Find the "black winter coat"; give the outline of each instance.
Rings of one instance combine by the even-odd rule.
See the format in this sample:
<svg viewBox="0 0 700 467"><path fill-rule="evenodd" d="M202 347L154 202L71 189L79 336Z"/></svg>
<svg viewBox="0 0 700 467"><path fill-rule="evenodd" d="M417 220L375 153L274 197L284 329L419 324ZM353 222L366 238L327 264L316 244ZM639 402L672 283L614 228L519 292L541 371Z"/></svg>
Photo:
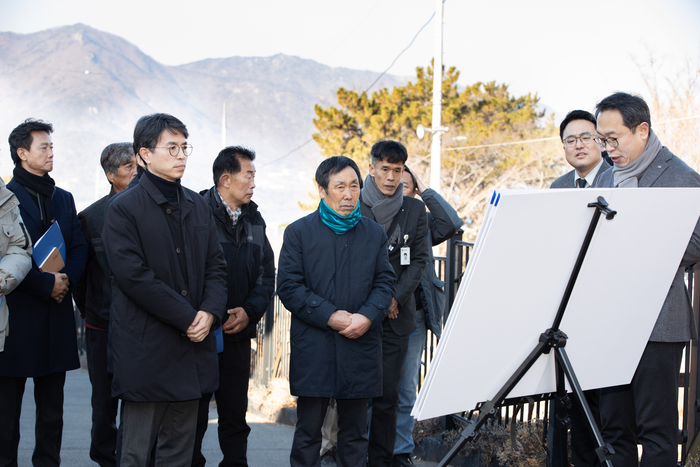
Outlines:
<svg viewBox="0 0 700 467"><path fill-rule="evenodd" d="M387 319L391 328L397 335L406 336L416 328L416 308L414 292L420 283L429 260L429 249L430 251L428 224L425 204L421 201L404 195L402 205L396 216L398 220L395 227L388 235L388 244L392 249L387 255L397 278L395 297L399 304L399 316L395 319ZM362 201L360 196L360 205L362 216L374 221L375 218L370 207ZM410 265L401 265L401 249L404 245L410 248ZM404 241L406 234L409 238Z"/></svg>
<svg viewBox="0 0 700 467"><path fill-rule="evenodd" d="M323 223L318 210L286 227L279 261L278 294L283 304L292 314L290 334L291 349L290 366L290 387L292 395L310 397L331 397L339 399L358 399L381 396L382 392L382 321L387 314L394 292L395 277L387 255L387 239L380 225L362 216L356 226L342 235L337 235ZM362 314L372 321L372 327L360 338L348 339L326 325L331 314L339 309Z"/></svg>
<svg viewBox="0 0 700 467"><path fill-rule="evenodd" d="M112 188L110 193L86 208L77 215L87 242L88 248L87 264L83 276L75 288L74 299L76 304L87 324L107 331L109 323L109 314L111 302L111 285L109 277L109 268L102 240L102 232L104 225L105 208L108 201L116 194Z"/></svg>
<svg viewBox="0 0 700 467"><path fill-rule="evenodd" d="M421 196L428 209L429 237L433 247L451 238L463 224L457 212L438 193L431 189L426 189ZM432 248L428 248L429 260L420 284L422 291L423 307L426 319L426 324L433 334L440 338L443 324L445 298L444 281L438 279L436 275Z"/></svg>
<svg viewBox="0 0 700 467"><path fill-rule="evenodd" d="M41 272L33 260L31 270L14 291L7 296L9 310L9 333L6 339L5 350L0 353L0 377L38 377L79 368L75 318L72 303L72 290L81 277L86 263L87 247L77 216L73 198L69 192L56 187L52 200L55 219L59 224L66 246L66 264L62 272L68 275L70 282L70 290L60 304L50 296L56 280L54 274ZM13 179L6 186L15 193L20 203L21 215L33 243L40 239L44 232L38 206L24 187Z"/></svg>
<svg viewBox="0 0 700 467"><path fill-rule="evenodd" d="M192 343L185 333L193 321L198 310L208 311L216 317L213 330L226 312L226 269L213 218L205 200L199 194L179 186L180 212L183 247L176 245L166 217L171 214L164 196L148 177L142 176L137 185L112 198L106 213L103 239L111 271L112 289L112 306L110 314L110 344L112 349L114 374L112 395L130 401L183 401L199 399L203 393L213 393L218 387L218 364L215 337L212 332L200 343ZM185 255L186 271L184 275L179 259L180 253Z"/></svg>
<svg viewBox="0 0 700 467"><path fill-rule="evenodd" d="M228 286L227 309L242 307L248 316L249 323L245 330L235 334L223 334L225 341L240 341L246 338L256 337L256 325L264 315L274 292L275 274L274 254L265 232L266 225L254 202L242 206L242 213L236 225L232 226L231 220L217 193L216 186L202 193L210 207L214 216L218 237L222 247L227 266L227 280ZM226 315L224 321L230 316Z"/></svg>

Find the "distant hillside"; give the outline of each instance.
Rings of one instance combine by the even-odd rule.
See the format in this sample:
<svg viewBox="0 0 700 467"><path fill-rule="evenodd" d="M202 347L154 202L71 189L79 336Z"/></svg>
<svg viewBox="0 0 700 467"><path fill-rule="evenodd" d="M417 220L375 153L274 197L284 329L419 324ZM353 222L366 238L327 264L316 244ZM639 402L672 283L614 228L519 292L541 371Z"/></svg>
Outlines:
<svg viewBox="0 0 700 467"><path fill-rule="evenodd" d="M79 24L29 34L0 33L0 138L5 141L11 130L27 117L40 118L54 123L56 155L54 177L61 186L73 192L80 210L109 189L99 167L99 153L107 144L118 141L131 141L134 124L140 116L155 112L168 112L180 118L188 127L194 148L183 183L197 191L211 185L211 163L220 149L223 103L227 110L227 145L244 144L257 151L258 185L255 198L271 226L298 218L297 199L307 200L306 193L314 189L311 180L320 156L315 142L281 161L266 165L308 140L315 130L312 123L314 103L335 104L335 90L341 86L361 91L376 79L378 73L325 66L313 61L279 54L271 57L236 57L206 60L174 67L160 64L120 37ZM13 170L6 141L0 153L0 176ZM386 75L377 86L391 87L404 84L407 79Z"/></svg>

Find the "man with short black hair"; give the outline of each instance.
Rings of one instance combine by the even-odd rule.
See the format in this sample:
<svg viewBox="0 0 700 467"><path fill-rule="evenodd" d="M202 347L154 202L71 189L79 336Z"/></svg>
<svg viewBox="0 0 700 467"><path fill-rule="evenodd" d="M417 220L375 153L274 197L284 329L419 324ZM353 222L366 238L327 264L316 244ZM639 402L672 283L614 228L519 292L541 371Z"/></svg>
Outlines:
<svg viewBox="0 0 700 467"><path fill-rule="evenodd" d="M217 330L217 339L222 339L223 348L219 351L219 388L216 393L219 444L224 456L220 466L247 466L247 439L251 428L246 424L247 399L251 354L251 338L256 337L257 324L265 314L274 292L275 272L274 255L265 232L266 224L258 210L257 204L251 200L255 186L255 151L239 146L233 146L221 150L213 164L214 187L202 193L213 214L219 241L224 252L227 268L228 297L227 302L227 315L222 325L222 332ZM201 445L208 423L208 415L211 392L203 396L200 402L197 435L192 463L193 467L206 465L201 451Z"/></svg>
<svg viewBox="0 0 700 467"><path fill-rule="evenodd" d="M113 199L106 212L103 240L111 272L112 286L112 303L109 328L113 362L113 395L123 400L123 432L120 463L122 467L147 465L155 448L155 465L190 467L196 431L198 403L203 394L214 392L218 387L218 368L215 337L210 333L224 317L226 301L226 267L210 211L203 197L179 184L193 147L187 143L188 130L180 120L168 114L154 114L139 118L134 131L134 150L146 166L138 184Z"/></svg>
<svg viewBox="0 0 700 467"><path fill-rule="evenodd" d="M685 267L700 261L700 221L695 228L630 384L601 389L600 412L603 438L612 445L615 452L611 460L616 467L638 466L637 444L641 444L643 451L640 465L644 467L675 466L678 459L678 386L682 353L686 342L697 337L697 329L684 278ZM597 128L600 143L604 145L615 165L600 177L598 186L627 188L648 187L700 187L700 175L663 146L651 127L649 107L641 97L619 92L600 100L596 107Z"/></svg>
<svg viewBox="0 0 700 467"><path fill-rule="evenodd" d="M64 390L66 371L79 368L75 318L72 303L72 290L82 276L87 256L87 246L78 220L72 195L56 186L49 174L53 169L54 157L51 124L40 120L28 119L13 130L9 138L12 159L15 164L12 180L6 185L15 195L20 204L19 208L30 239L35 244L53 224L57 221L65 246L65 266L58 272L42 272L34 260L28 275L7 298L9 310L9 333L6 337L4 352L0 352L0 465L17 465L20 413L27 376L34 381L34 398L36 403L35 446L32 461L34 465L59 465L62 437Z"/></svg>
<svg viewBox="0 0 700 467"><path fill-rule="evenodd" d="M606 158L602 157L602 149L597 141L596 118L589 112L582 110L575 110L568 113L560 125L560 137L562 141L566 160L574 169L554 181L549 188L592 188L597 184L601 176L610 166ZM571 457L575 466L594 466L598 464L597 457L595 450L598 446L591 432L582 407L576 398L572 396L568 414L571 421ZM554 404L559 403L552 398L551 422L549 428L553 441L552 445L555 449L562 444L557 441L561 437L566 438L568 430L555 420ZM583 391L596 423L600 427L599 407L599 389Z"/></svg>
<svg viewBox="0 0 700 467"><path fill-rule="evenodd" d="M111 304L111 288L107 258L102 242L102 232L104 225L105 205L110 198L126 189L131 180L136 174L136 164L132 143L111 143L103 149L100 159L100 163L111 186L109 193L78 214L88 246L88 258L85 271L75 290L74 299L85 321L88 370L92 387L92 420L90 458L101 466L116 466L116 454L117 435L116 418L119 400L111 395L112 375L108 361L108 335L109 315Z"/></svg>
<svg viewBox="0 0 700 467"><path fill-rule="evenodd" d="M400 383L396 436L394 450L394 466L413 465L412 454L415 447L413 439L413 430L416 420L410 415L416 400L416 392L420 376L420 368L424 351L428 329L439 339L442 331L445 299L444 281L437 279L432 249L428 249L429 260L421 281L414 294L416 305L416 327L409 335L408 348ZM453 237L463 224L458 214L441 195L434 190L426 187L420 178L405 165L402 179L404 196L413 197L420 196L428 210L429 238L432 246L436 246Z"/></svg>
<svg viewBox="0 0 700 467"><path fill-rule="evenodd" d="M611 165L602 155L602 149L595 140L597 136L596 125L596 118L589 112L582 110L575 110L568 113L560 125L560 135L567 162L573 167L571 171L552 182L551 188L589 188L595 186L600 177Z"/></svg>
<svg viewBox="0 0 700 467"><path fill-rule="evenodd" d="M348 157L338 156L326 159L319 165L315 177L321 199L318 210L296 221L286 228L279 261L278 294L283 304L292 314L290 333L290 393L297 396L297 421L290 458L291 467L318 467L321 442L321 428L330 398L335 398L339 415L337 451L344 467L364 467L367 453L367 400L382 394L382 320L386 315L395 291L394 286L395 276L388 260L386 236L380 226L361 215L358 201L362 184L358 166Z"/></svg>
<svg viewBox="0 0 700 467"><path fill-rule="evenodd" d="M405 357L407 352L410 333L416 328L416 307L414 293L421 280L429 258L429 233L425 203L421 201L404 195L401 179L408 156L406 149L402 144L394 141L381 141L372 146L368 177L365 181L360 200L362 215L381 224L388 238L388 250L389 260L397 277L396 289L387 317L382 321L383 337L382 345L383 365L382 396L372 398L372 409L368 455L370 467L392 467L394 460L394 450L399 397L399 389Z"/></svg>

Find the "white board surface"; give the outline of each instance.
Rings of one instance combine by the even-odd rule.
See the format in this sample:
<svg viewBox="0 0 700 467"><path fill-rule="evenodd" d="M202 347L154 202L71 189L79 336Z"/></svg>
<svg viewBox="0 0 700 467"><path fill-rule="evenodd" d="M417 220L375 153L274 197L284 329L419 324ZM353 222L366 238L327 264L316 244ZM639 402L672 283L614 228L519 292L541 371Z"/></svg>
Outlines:
<svg viewBox="0 0 700 467"><path fill-rule="evenodd" d="M424 419L469 410L494 396L537 344L540 334L551 327L594 211L586 206L602 195L618 214L612 221L601 217L560 328L569 336L566 349L583 389L629 384L700 214L700 189L684 188L522 190L501 191L498 205L489 206L488 220L480 232L433 361L413 411L415 418ZM553 357L552 353L541 357L509 395L515 397L553 392L555 388Z"/></svg>

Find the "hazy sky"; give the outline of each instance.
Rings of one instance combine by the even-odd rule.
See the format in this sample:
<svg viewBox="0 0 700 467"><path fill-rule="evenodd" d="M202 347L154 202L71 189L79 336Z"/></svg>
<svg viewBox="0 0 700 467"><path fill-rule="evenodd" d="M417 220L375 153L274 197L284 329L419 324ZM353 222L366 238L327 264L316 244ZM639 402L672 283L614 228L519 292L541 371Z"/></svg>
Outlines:
<svg viewBox="0 0 700 467"><path fill-rule="evenodd" d="M444 5L444 65L457 67L461 72L461 84L494 80L509 84L513 93L538 93L542 103L562 115L574 108L592 109L597 101L616 90L646 93L635 60L646 62L650 50L662 62L665 73L677 69L686 56L696 60L700 55L700 0L632 0L573 2L562 0L493 0L489 1L447 0ZM382 72L408 44L435 9L435 0L356 0L352 2L329 0L255 0L145 1L123 0L119 2L98 0L0 0L0 31L26 33L79 22L124 37L163 64L175 65L212 57L243 56L266 56L282 53L312 59L328 65ZM428 65L434 51L434 26L432 22L420 34L411 48L397 62L389 73L414 77L415 67Z"/></svg>

